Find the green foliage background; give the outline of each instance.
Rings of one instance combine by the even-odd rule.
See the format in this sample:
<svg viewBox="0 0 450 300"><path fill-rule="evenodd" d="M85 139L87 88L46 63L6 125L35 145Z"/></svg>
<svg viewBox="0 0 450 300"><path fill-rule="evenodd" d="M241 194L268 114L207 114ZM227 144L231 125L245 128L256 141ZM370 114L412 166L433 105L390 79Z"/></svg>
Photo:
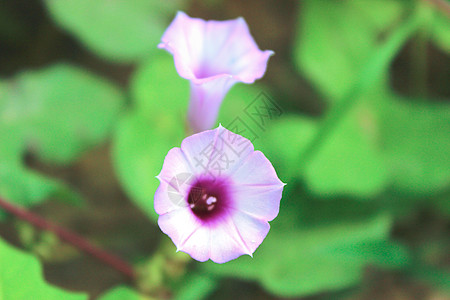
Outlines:
<svg viewBox="0 0 450 300"><path fill-rule="evenodd" d="M257 283L267 295L285 297L320 295L334 299L361 288L365 270L369 267L387 271L394 270L405 277L424 282L440 293L449 293L448 263L430 257L442 257L449 249L448 236L439 236L429 244L416 244L395 235L396 226L423 211L431 211L448 225L450 210L450 107L448 100L450 33L449 15L427 1L387 0L303 0L296 4L291 42L280 60L296 73L291 82L301 81L315 92L316 98L286 90L273 79L281 69L268 67L268 79L253 85L237 84L226 96L218 119L225 127L238 117L251 124L243 111L263 91L283 109L282 117L272 119L264 129L257 128L258 138L252 141L270 159L282 181L287 182L278 217L271 224L271 231L252 258L244 256L226 264L198 263L175 251L163 236L154 240L155 251L131 257L140 274L139 281L127 287L124 281L104 293L97 299L154 299L170 295L178 299L217 298L227 279ZM29 208L54 199L90 209L82 194L61 178L52 178L30 167L26 159L29 154L40 163L58 167L72 165L94 148L106 144L110 145L112 163L121 188L147 219L158 236L157 216L153 208L153 195L158 185L156 176L169 149L179 145L185 136L185 119L189 95L189 83L177 75L171 55L156 48L162 33L178 9L214 18L227 6L224 1L96 0L45 0L40 3L51 22L97 59L107 64L131 67L124 85L80 65L62 62L31 69L21 65L15 74L2 75L0 81L0 198ZM45 282L38 260L0 239L0 299L86 299L88 291L66 292ZM409 62L412 66L415 92L404 94L393 88L394 62L408 46L415 54ZM444 54L447 71L442 94L430 93L427 78L427 48ZM21 32L0 8L0 39L7 41ZM323 110L315 114L300 105L317 100L323 101ZM262 21L249 23L250 29L258 31ZM6 223L11 221L0 208L0 219ZM225 18L237 17L241 12L231 10ZM263 46L272 47L270 38L266 38Z"/></svg>

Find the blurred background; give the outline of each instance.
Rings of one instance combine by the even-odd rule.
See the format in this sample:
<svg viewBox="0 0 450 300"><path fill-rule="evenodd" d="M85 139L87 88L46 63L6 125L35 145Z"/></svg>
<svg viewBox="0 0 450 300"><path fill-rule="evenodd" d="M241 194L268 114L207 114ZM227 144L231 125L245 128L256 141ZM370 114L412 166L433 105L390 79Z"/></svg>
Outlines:
<svg viewBox="0 0 450 300"><path fill-rule="evenodd" d="M450 299L450 150L450 2L443 0L246 0L14 0L0 0L0 199L22 206L132 263L138 271L138 280L131 282L117 271L80 252L58 238L0 210L0 287L12 286L5 299L30 299L17 291L23 289L43 299L189 299ZM281 180L287 183L278 216L271 224L271 230L252 258L246 256L225 264L199 263L178 252L157 226L153 203L158 174L167 151L182 142L190 84L176 73L171 56L155 46L179 9L196 18L223 20L244 16L259 47L275 51L263 79L252 85L236 84L224 100L218 121L226 126L239 117L253 131L252 142L271 160ZM251 118L251 106L262 95L282 112L266 117L262 126ZM46 294L49 284L64 289L57 297ZM39 279L39 270L29 275L40 263L46 283Z"/></svg>

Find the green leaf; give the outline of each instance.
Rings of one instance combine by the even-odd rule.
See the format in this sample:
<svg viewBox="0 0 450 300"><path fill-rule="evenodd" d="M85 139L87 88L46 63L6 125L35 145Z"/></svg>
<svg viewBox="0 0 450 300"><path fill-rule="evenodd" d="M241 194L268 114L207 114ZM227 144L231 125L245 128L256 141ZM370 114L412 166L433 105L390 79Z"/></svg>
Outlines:
<svg viewBox="0 0 450 300"><path fill-rule="evenodd" d="M206 274L193 274L189 272L182 281L181 287L177 290L176 295L174 298L176 300L198 300L205 299L209 295L216 289L217 285L217 281L210 276Z"/></svg>
<svg viewBox="0 0 450 300"><path fill-rule="evenodd" d="M431 37L435 44L442 49L445 53L450 54L450 20L446 14L439 11L436 11L433 18L431 27L430 29L431 33Z"/></svg>
<svg viewBox="0 0 450 300"><path fill-rule="evenodd" d="M122 106L123 96L115 87L103 80L80 69L67 65L62 64L52 66L39 71L31 71L20 73L13 79L0 83L0 160L0 195L4 198L22 205L33 205L51 197L61 198L71 202L79 202L80 198L78 194L59 181L49 179L27 168L23 160L26 152L30 152L41 160L48 163L65 164L71 163L85 151L103 141L109 134Z"/></svg>
<svg viewBox="0 0 450 300"><path fill-rule="evenodd" d="M121 183L128 194L145 213L157 220L157 215L154 209L153 202L154 194L160 182L155 178L160 172L166 155L171 148L180 146L183 136L182 126L180 126L180 121L173 116L167 115L161 115L161 119L148 117L139 112L131 112L120 121L115 137L113 152L115 167Z"/></svg>
<svg viewBox="0 0 450 300"><path fill-rule="evenodd" d="M308 117L296 115L287 115L271 123L267 131L261 138L261 150L268 158L272 163L277 171L280 175L280 178L290 178L295 177L299 179L303 178L299 167L294 163L298 160L298 156L304 149L312 139L317 132L317 121Z"/></svg>
<svg viewBox="0 0 450 300"><path fill-rule="evenodd" d="M384 155L389 167L392 182L396 189L407 194L422 195L438 192L450 186L450 162L448 158L448 149L450 149L450 141L448 137L450 130L450 106L446 104L429 104L392 97L382 108L381 114L380 130L383 137Z"/></svg>
<svg viewBox="0 0 450 300"><path fill-rule="evenodd" d="M311 141L317 132L317 121L301 116L288 116L274 122L262 139L262 149L280 173L281 178L294 178L303 180L314 194L322 196L353 195L364 199L378 194L389 187L410 196L422 196L440 192L450 186L450 166L447 155L450 144L448 137L450 130L450 106L446 104L427 103L399 98L395 95L383 94L384 96L369 98L355 107L337 126L311 157L311 161L305 165L298 165L298 156Z"/></svg>
<svg viewBox="0 0 450 300"><path fill-rule="evenodd" d="M45 2L50 13L54 20L63 28L74 35L91 50L104 57L114 61L129 62L144 58L157 51L157 45L165 29L177 10L183 9L185 0L164 1L160 0L137 0L131 1L121 0L47 0Z"/></svg>
<svg viewBox="0 0 450 300"><path fill-rule="evenodd" d="M376 112L367 105L359 105L342 121L337 126L307 164L305 170L306 181L311 190L320 195L328 195L339 194L356 195L364 198L375 195L382 191L387 183L387 172L384 161L377 144L377 127Z"/></svg>
<svg viewBox="0 0 450 300"><path fill-rule="evenodd" d="M131 87L132 99L137 109L144 112L148 116L170 115L174 114L179 121L183 121L187 112L189 97L189 81L179 76L175 68L173 57L164 51L160 50L161 52L152 56L151 58L141 63L132 78L131 83Z"/></svg>
<svg viewBox="0 0 450 300"><path fill-rule="evenodd" d="M307 229L278 230L274 225L265 241L255 253L254 258L242 257L234 261L221 265L210 263L205 264L206 270L222 276L231 276L249 280L256 280L269 291L277 295L288 297L293 296L303 296L315 293L340 289L356 284L361 279L363 267L369 264L379 264L393 266L400 266L407 262L406 254L401 248L387 241L391 223L390 218L385 215L381 215L375 218L364 221L343 223Z"/></svg>
<svg viewBox="0 0 450 300"><path fill-rule="evenodd" d="M274 121L278 119L278 114L284 112L272 112L272 116L264 110L272 108L273 105L277 105L277 109L281 109L277 103L272 98L270 93L265 86L258 84L248 84L238 83L231 88L224 100L221 107L216 125L220 124L226 128L251 140L257 149L267 130ZM260 114L266 115L263 120L254 115L258 110ZM265 102L268 99L274 103ZM268 104L268 108L264 107Z"/></svg>
<svg viewBox="0 0 450 300"><path fill-rule="evenodd" d="M52 286L45 282L42 273L42 268L36 258L17 249L16 249L0 239L0 299L9 300L34 299L59 300L71 299L75 300L88 299L88 296L85 294L69 292Z"/></svg>
<svg viewBox="0 0 450 300"><path fill-rule="evenodd" d="M433 201L435 205L437 211L447 216L450 216L450 201L447 200L450 199L450 191L448 191L434 198Z"/></svg>
<svg viewBox="0 0 450 300"><path fill-rule="evenodd" d="M396 53L421 24L422 20L418 14L412 15L393 32L386 41L373 52L359 70L355 72L357 78L352 79L344 89L342 95L336 93L336 97L342 98L332 106L321 122L317 132L298 156L298 161L293 163L297 165L300 173L304 173L311 188L322 194L354 194L365 197L374 195L382 190L386 183L386 173L381 155L377 152L376 143L369 132L365 132L364 127L368 125L370 131L373 126L376 130L376 124L373 120L376 111L372 108L358 112L360 106L370 99L374 102L378 101L385 93L386 88L380 85L373 87L379 82ZM367 101L361 102L364 98Z"/></svg>
<svg viewBox="0 0 450 300"><path fill-rule="evenodd" d="M138 293L134 290L128 287L124 286L118 286L107 291L106 293L99 297L99 300L151 300L151 298L149 297L144 296Z"/></svg>
<svg viewBox="0 0 450 300"><path fill-rule="evenodd" d="M39 71L21 73L5 86L6 92L0 95L0 111L1 121L0 126L13 126L14 133L19 135L15 144L20 143L25 144L36 154L45 161L64 164L72 162L83 152L104 139L110 132L114 122L122 108L123 97L119 90L108 82L73 66L62 64L58 64Z"/></svg>
<svg viewBox="0 0 450 300"><path fill-rule="evenodd" d="M370 58L373 49L379 42L379 35L383 33L399 20L404 10L402 1L383 0L379 1L363 0L347 1L310 0L302 2L299 19L298 35L295 42L294 57L300 71L306 75L328 99L341 98L353 84L359 74L360 69Z"/></svg>
<svg viewBox="0 0 450 300"><path fill-rule="evenodd" d="M348 195L359 196L365 199L369 196L373 196L382 191L387 182L387 174L383 159L377 147L375 134L378 124L374 123L374 112L364 106L359 106L344 120L335 128L330 136L314 154L311 161L302 166L298 165L298 155L304 151L318 131L317 120L300 116L288 116L274 122L262 139L262 149L280 173L281 178L288 178L293 177L304 180L311 191L318 195L325 196Z"/></svg>
<svg viewBox="0 0 450 300"><path fill-rule="evenodd" d="M114 163L121 183L125 190L146 214L156 219L157 215L154 210L153 201L154 194L159 183L156 177L161 170L165 156L172 147L179 147L184 136L185 118L189 92L187 80L180 78L175 70L172 57L162 52L161 56L156 56L140 66L132 80L132 91L135 108L126 115L119 124L114 138L113 153Z"/></svg>

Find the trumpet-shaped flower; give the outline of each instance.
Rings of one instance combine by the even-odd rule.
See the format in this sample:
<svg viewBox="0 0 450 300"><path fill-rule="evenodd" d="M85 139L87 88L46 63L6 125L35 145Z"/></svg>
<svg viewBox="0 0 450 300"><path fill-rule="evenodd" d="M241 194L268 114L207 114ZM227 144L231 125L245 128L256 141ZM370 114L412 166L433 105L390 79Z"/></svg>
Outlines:
<svg viewBox="0 0 450 300"><path fill-rule="evenodd" d="M270 227L268 223L277 216L284 183L279 180L275 171L268 159L259 151L255 151L251 142L245 138L229 131L219 125L218 128L193 135L183 140L180 148L172 148L165 158L161 173L156 177L161 181L154 198L155 209L159 216L158 223L162 231L170 237L179 251L185 252L198 261L205 261L209 259L217 263L224 263L245 254L252 255L266 236Z"/></svg>
<svg viewBox="0 0 450 300"><path fill-rule="evenodd" d="M162 37L162 41L157 47L165 49L174 56L175 66L180 76L191 81L191 96L188 114L188 118L191 128L195 132L211 129L215 124L221 103L229 89L237 82L252 83L264 75L269 57L274 53L268 50L264 51L260 50L251 35L247 25L243 18L238 18L234 20L220 21L207 21L195 18L191 18L182 12L178 12L175 18Z"/></svg>

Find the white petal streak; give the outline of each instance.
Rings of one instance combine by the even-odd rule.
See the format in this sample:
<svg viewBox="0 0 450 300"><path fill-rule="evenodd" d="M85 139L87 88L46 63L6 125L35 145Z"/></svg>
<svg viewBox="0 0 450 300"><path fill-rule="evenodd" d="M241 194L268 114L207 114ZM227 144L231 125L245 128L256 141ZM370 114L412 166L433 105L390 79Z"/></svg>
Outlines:
<svg viewBox="0 0 450 300"><path fill-rule="evenodd" d="M181 148L193 169L195 174L208 173L214 176L219 176L231 173L242 164L242 163L254 150L253 146L249 140L230 131L219 125L219 127L213 130L210 130L195 134L185 139L181 144Z"/></svg>
<svg viewBox="0 0 450 300"><path fill-rule="evenodd" d="M187 206L187 196L190 189L190 183L194 180L193 173L180 148L173 148L167 154L164 161L162 171L157 177L161 181L155 193L154 200L154 206L157 213L161 215L180 208Z"/></svg>
<svg viewBox="0 0 450 300"><path fill-rule="evenodd" d="M178 250L184 252L188 254L193 258L197 260L202 262L206 261L210 258L211 238L211 230L209 226L202 225L204 226L200 226L183 244L181 248L177 246Z"/></svg>
<svg viewBox="0 0 450 300"><path fill-rule="evenodd" d="M251 255L251 253L243 240L240 235L236 230L234 225L231 220L230 216L226 216L225 218L212 227L210 259L217 263L224 263L234 259L244 254L248 254Z"/></svg>
<svg viewBox="0 0 450 300"><path fill-rule="evenodd" d="M263 220L270 221L274 219L278 215L280 202L282 195L283 187L270 185L266 186L249 186L236 184L231 187L231 197L233 200L232 206L237 210L247 213Z"/></svg>
<svg viewBox="0 0 450 300"><path fill-rule="evenodd" d="M165 157L162 169L160 173L157 177L166 181L169 182L177 175L185 173L192 174L192 171L188 162L182 152L181 149L176 147L171 149Z"/></svg>
<svg viewBox="0 0 450 300"><path fill-rule="evenodd" d="M189 208L184 208L175 210L165 214L161 215L158 220L158 224L162 231L170 237L178 249L182 244L186 244L186 240L190 240L192 237L194 232L198 231L202 224L196 219Z"/></svg>
<svg viewBox="0 0 450 300"><path fill-rule="evenodd" d="M269 160L265 157L263 153L259 151L255 151L246 159L242 163L231 175L234 182L240 185L259 186L267 186L282 187L285 185L278 178L277 174Z"/></svg>
<svg viewBox="0 0 450 300"><path fill-rule="evenodd" d="M232 214L232 221L235 225L236 235L243 240L251 255L262 242L266 236L270 228L270 226L267 221L262 220L251 216L247 214L242 212L237 211Z"/></svg>

